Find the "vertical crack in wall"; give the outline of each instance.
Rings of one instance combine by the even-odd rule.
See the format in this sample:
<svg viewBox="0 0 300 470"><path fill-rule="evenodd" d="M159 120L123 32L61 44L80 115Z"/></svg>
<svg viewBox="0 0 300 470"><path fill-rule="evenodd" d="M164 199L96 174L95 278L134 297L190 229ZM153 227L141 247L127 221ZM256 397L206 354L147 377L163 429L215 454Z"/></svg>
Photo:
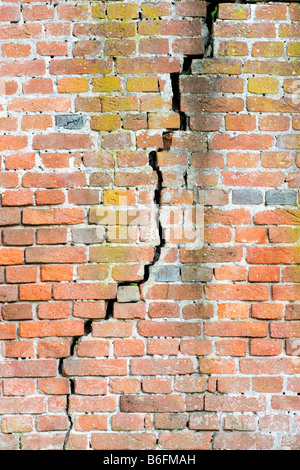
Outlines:
<svg viewBox="0 0 300 470"><path fill-rule="evenodd" d="M72 394L72 388L74 388L74 384L73 380L69 379L69 392L66 396L66 415L68 419L69 424L69 428L66 434L63 445L63 449L61 450L66 450L66 448L70 432L73 427L73 422L72 417L69 411L70 397L71 392ZM63 371L63 364L64 358L59 359L58 368L58 373L61 377L65 378ZM74 351L74 345L76 341L76 337L74 337L71 342L70 347L70 357L73 355Z"/></svg>
<svg viewBox="0 0 300 470"><path fill-rule="evenodd" d="M73 428L73 419L69 409L70 407L70 396L74 394L75 392L75 386L74 381L73 379L69 379L69 386L70 388L69 393L66 398L67 402L66 403L66 413L68 420L69 424L69 428L66 434L63 446L63 450L66 450L66 447L68 442L69 436Z"/></svg>
<svg viewBox="0 0 300 470"><path fill-rule="evenodd" d="M213 1L207 4L207 16L203 26L203 34L205 45L205 50L204 54L194 55L187 55L183 57L181 71L177 73L170 73L170 80L172 92L172 111L179 114L180 120L179 130L184 132L189 129L189 117L181 110L181 101L180 76L190 74L193 60L200 59L213 56L213 24L218 8L219 2ZM158 162L158 152L167 151L171 150L174 129L165 129L162 133L163 147L149 153L149 165L157 176L157 185L154 191L154 196L153 201L155 205L157 220L158 242L154 247L154 255L151 263L144 265L144 278L133 284L140 286L148 281L154 266L160 261L162 250L165 245L165 241L163 231L160 215L162 201L163 179L163 175ZM70 399L75 393L75 380L69 377L69 392L66 397L66 413L69 423L69 428L66 434L62 450L66 450L70 434L72 432L74 425L72 414L70 410ZM75 356L78 343L83 337L92 334L92 321L88 320L84 322L84 335L72 338L70 346L70 357ZM106 301L105 315L104 320L109 321L113 316L114 305L117 301L117 297ZM63 369L63 364L64 358L60 358L58 366L58 373L61 377L66 378ZM188 171L189 167L188 165L183 176L184 188L188 188ZM126 282L118 282L116 287L130 285L130 281ZM159 88L160 93L160 85L158 82Z"/></svg>
<svg viewBox="0 0 300 470"><path fill-rule="evenodd" d="M115 301L116 303L116 298L114 299L109 299L106 304L106 311L104 320L108 320L113 317L113 308Z"/></svg>
<svg viewBox="0 0 300 470"><path fill-rule="evenodd" d="M144 279L137 284L143 284L149 280L151 268L159 261L161 254L162 249L165 244L162 226L160 218L161 196L162 189L163 185L163 176L158 164L157 151L151 151L149 154L149 164L153 170L157 175L157 184L156 188L154 192L154 204L156 205L159 243L154 248L154 254L152 262L149 264L144 266Z"/></svg>
<svg viewBox="0 0 300 470"><path fill-rule="evenodd" d="M74 426L73 419L72 415L70 411L70 397L75 394L75 383L73 378L69 378L69 392L66 396L66 415L68 419L69 424L69 428L64 439L63 450L65 450L68 442L69 436ZM72 337L70 344L70 353L69 357L73 357L75 353L76 347L78 343L82 338L91 334L92 330L92 320L88 320L84 322L84 334L80 336L76 336ZM63 370L63 362L65 358L60 358L58 365L58 375L65 379L66 377Z"/></svg>
<svg viewBox="0 0 300 470"><path fill-rule="evenodd" d="M172 108L173 112L179 113L180 119L180 130L185 131L187 130L187 117L185 113L181 110L181 103L180 82L180 73L171 73L170 76L173 94L172 104Z"/></svg>
<svg viewBox="0 0 300 470"><path fill-rule="evenodd" d="M181 107L181 101L180 78L183 75L191 74L191 69L193 60L198 59L202 59L205 57L211 57L213 53L213 22L218 10L218 6L219 2L212 2L207 4L207 16L203 23L204 53L196 55L187 55L183 57L181 72L170 73L170 79L172 91L172 111L179 114L180 120L179 131L185 131L189 130L189 119ZM145 270L144 279L137 284L144 284L149 278L151 269L159 262L162 249L165 245L165 241L163 235L163 230L160 218L161 200L161 195L163 187L163 175L158 163L157 153L161 151L167 151L171 149L172 145L172 138L174 131L166 129L162 134L163 142L163 147L149 153L149 164L156 173L158 178L157 186L155 191L154 200L158 210L158 220L159 244L155 246L153 259L151 264L145 266ZM188 165L183 176L184 186L186 189L188 186L188 171L189 167Z"/></svg>
<svg viewBox="0 0 300 470"><path fill-rule="evenodd" d="M212 58L214 55L214 33L213 31L214 27L214 23L217 17L219 9L219 5L221 2L221 0L214 0L207 3L206 25L207 29L207 33L205 37L205 49L204 58ZM235 0L235 3L241 3L241 0Z"/></svg>

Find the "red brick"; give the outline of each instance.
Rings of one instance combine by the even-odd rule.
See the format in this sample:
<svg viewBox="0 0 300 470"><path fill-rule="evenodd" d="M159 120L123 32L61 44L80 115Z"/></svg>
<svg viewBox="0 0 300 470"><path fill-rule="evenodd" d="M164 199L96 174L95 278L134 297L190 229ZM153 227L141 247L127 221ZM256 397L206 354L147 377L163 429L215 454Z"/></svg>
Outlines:
<svg viewBox="0 0 300 470"><path fill-rule="evenodd" d="M235 432L233 438L229 435L233 433L220 432L215 440L213 446L215 450L245 450L270 450L274 443L274 438L271 436L262 435L261 433Z"/></svg>
<svg viewBox="0 0 300 470"><path fill-rule="evenodd" d="M48 450L62 450L64 443L66 433L59 433L59 432L52 434L47 432L44 434L36 434L34 433L21 436L21 445L24 450Z"/></svg>
<svg viewBox="0 0 300 470"><path fill-rule="evenodd" d="M240 321L226 320L222 320L224 321L213 322L205 324L204 329L205 334L209 336L229 336L236 337L242 336L251 337L263 337L267 336L268 330L268 326L266 322L261 322L248 320Z"/></svg>
<svg viewBox="0 0 300 470"><path fill-rule="evenodd" d="M37 356L40 358L57 358L68 357L70 354L70 341L38 341L37 348ZM42 333L41 336L43 335Z"/></svg>
<svg viewBox="0 0 300 470"><path fill-rule="evenodd" d="M162 394L168 394L172 392L172 379L170 378L161 378L146 377L143 379L142 386L142 390L147 393Z"/></svg>
<svg viewBox="0 0 300 470"><path fill-rule="evenodd" d="M252 306L251 317L255 318L264 319L282 319L283 315L283 305L279 304L269 303L254 303Z"/></svg>
<svg viewBox="0 0 300 470"><path fill-rule="evenodd" d="M126 395L120 397L120 410L124 412L180 412L184 411L184 398L180 395L174 394L172 395L166 395L148 396L142 395L138 396Z"/></svg>
<svg viewBox="0 0 300 470"><path fill-rule="evenodd" d="M70 313L70 304L67 302L55 302L51 303L47 302L49 303L42 303L38 305L38 318L41 319L47 319L51 320L58 319L66 319L69 317Z"/></svg>
<svg viewBox="0 0 300 470"><path fill-rule="evenodd" d="M62 228L58 227L54 229L50 228L39 228L36 230L36 234L37 244L40 245L51 245L62 244L66 243L67 239L67 229L62 227Z"/></svg>
<svg viewBox="0 0 300 470"><path fill-rule="evenodd" d="M91 431L102 431L107 429L107 416L103 415L100 415L95 414L91 415L77 415L75 416L74 425L75 430L84 432Z"/></svg>
<svg viewBox="0 0 300 470"><path fill-rule="evenodd" d="M287 9L286 5L258 5L255 11L255 15L257 19L278 20L284 20L286 19Z"/></svg>
<svg viewBox="0 0 300 470"><path fill-rule="evenodd" d="M229 340L224 340L216 341L215 345L216 347L216 354L222 356L246 356L247 348L247 343L243 340L227 339Z"/></svg>
<svg viewBox="0 0 300 470"><path fill-rule="evenodd" d="M41 266L40 270L41 280L46 282L49 281L72 281L73 279L73 267L71 266L65 266L55 265L53 266Z"/></svg>
<svg viewBox="0 0 300 470"><path fill-rule="evenodd" d="M86 341L81 341L77 348L77 355L80 357L94 357L109 356L109 347L110 345L108 341L94 340L93 341L85 340Z"/></svg>
<svg viewBox="0 0 300 470"><path fill-rule="evenodd" d="M41 41L37 43L37 53L42 56L67 56L68 54L68 48L66 43L64 42L49 42Z"/></svg>
<svg viewBox="0 0 300 470"><path fill-rule="evenodd" d="M0 261L2 266L15 265L17 265L24 264L24 250L21 248L12 248L2 247L0 250Z"/></svg>
<svg viewBox="0 0 300 470"><path fill-rule="evenodd" d="M96 433L92 434L91 443L92 448L96 450L110 450L108 449L117 450L151 450L155 449L156 443L156 435L154 434L141 432L135 433L111 433Z"/></svg>
<svg viewBox="0 0 300 470"><path fill-rule="evenodd" d="M193 367L192 363L190 359L175 358L165 359L155 358L151 359L143 358L137 358L131 360L131 373L134 375L155 375L159 374L170 375L175 375L188 374L193 372Z"/></svg>
<svg viewBox="0 0 300 470"><path fill-rule="evenodd" d="M32 320L33 316L32 305L30 304L23 303L19 302L18 304L4 305L2 309L2 316L4 320Z"/></svg>
<svg viewBox="0 0 300 470"><path fill-rule="evenodd" d="M17 286L0 286L0 301L3 302L14 302L18 300L18 290Z"/></svg>
<svg viewBox="0 0 300 470"><path fill-rule="evenodd" d="M137 318L141 319L145 318L145 304L141 302L133 303L117 303L117 301L114 305L114 309L113 314L114 318L123 319L132 319Z"/></svg>
<svg viewBox="0 0 300 470"><path fill-rule="evenodd" d="M67 416L53 415L50 415L46 416L39 416L38 415L36 424L37 426L37 430L41 432L54 431L68 430L69 428L69 423L68 418Z"/></svg>
<svg viewBox="0 0 300 470"><path fill-rule="evenodd" d="M193 430L200 430L204 431L213 430L219 430L221 426L221 422L220 417L216 416L217 415L202 414L198 414L194 413L191 417L189 424L189 428Z"/></svg>
<svg viewBox="0 0 300 470"><path fill-rule="evenodd" d="M240 360L240 369L241 373L245 374L251 373L252 375L271 374L275 375L285 371L285 374L293 374L297 369L297 364L294 363L293 360L283 358L267 357L262 358L244 358Z"/></svg>
<svg viewBox="0 0 300 470"><path fill-rule="evenodd" d="M33 266L22 266L16 267L8 266L6 269L6 282L9 283L24 283L31 282L33 283L37 281L37 275L38 271L37 267Z"/></svg>
<svg viewBox="0 0 300 470"><path fill-rule="evenodd" d="M138 332L143 336L168 336L172 337L193 336L199 336L201 333L201 326L193 323L181 322L172 322L168 321L167 323L156 322L152 320L150 321L144 320L146 321L138 321Z"/></svg>
<svg viewBox="0 0 300 470"><path fill-rule="evenodd" d="M107 380L102 378L90 378L92 379L86 378L78 378L76 379L75 380L75 393L79 395L106 395L107 391Z"/></svg>
<svg viewBox="0 0 300 470"><path fill-rule="evenodd" d="M172 356L172 355L177 356L179 348L179 341L176 339L158 339L154 338L149 340L148 339L147 350L148 355L152 355L159 354L165 355Z"/></svg>
<svg viewBox="0 0 300 470"><path fill-rule="evenodd" d="M124 340L114 340L114 353L115 357L139 356L143 356L145 353L145 345L143 341L142 340L134 339L126 339Z"/></svg>
<svg viewBox="0 0 300 470"><path fill-rule="evenodd" d="M2 195L2 205L5 206L20 206L33 205L33 194L32 190L22 189L24 190L21 189L17 190L8 190L3 192Z"/></svg>
<svg viewBox="0 0 300 470"><path fill-rule="evenodd" d="M252 382L253 380L253 384L252 386L254 391L260 393L279 393L282 391L283 385L283 381L282 377L272 377L268 376L270 377L253 377Z"/></svg>
<svg viewBox="0 0 300 470"><path fill-rule="evenodd" d="M227 161L228 166L232 167L241 168L254 168L258 166L259 162L259 154L254 152L249 153L233 152L228 152Z"/></svg>
<svg viewBox="0 0 300 470"><path fill-rule="evenodd" d="M70 320L60 321L58 320L54 321L41 320L39 321L35 321L23 323L20 326L20 336L29 338L32 337L42 337L53 336L57 337L64 336L82 336L84 332L83 326L83 322L78 320Z"/></svg>
<svg viewBox="0 0 300 470"><path fill-rule="evenodd" d="M185 355L199 355L199 356L211 354L212 348L211 341L207 339L197 340L193 339L189 340L183 339L180 344L180 352Z"/></svg>
<svg viewBox="0 0 300 470"><path fill-rule="evenodd" d="M251 264L279 264L283 263L288 264L296 264L299 256L298 250L293 247L288 246L282 247L273 247L252 247L248 248L247 262ZM264 222L267 223L267 221Z"/></svg>
<svg viewBox="0 0 300 470"><path fill-rule="evenodd" d="M44 378L42 379L38 379L38 390L42 392L43 393L50 395L67 395L69 392L69 381L68 379L60 378Z"/></svg>
<svg viewBox="0 0 300 470"><path fill-rule="evenodd" d="M222 377L218 378L217 387L217 391L224 394L225 393L244 393L250 389L250 383L249 378L232 376L234 377Z"/></svg>
<svg viewBox="0 0 300 470"><path fill-rule="evenodd" d="M259 284L245 285L230 285L226 284L218 285L211 285L213 284L205 286L206 295L208 300L243 300L247 301L264 300L269 300L269 290L267 286Z"/></svg>
<svg viewBox="0 0 300 470"><path fill-rule="evenodd" d="M212 304L192 304L188 305L185 305L182 310L183 318L183 319L188 320L188 319L207 318L211 318L213 315L213 308Z"/></svg>
<svg viewBox="0 0 300 470"><path fill-rule="evenodd" d="M5 166L7 170L22 169L32 169L35 165L35 160L36 156L35 153L26 153L22 154L8 155L5 160Z"/></svg>
<svg viewBox="0 0 300 470"><path fill-rule="evenodd" d="M29 416L11 416L7 417L3 417L1 421L1 426L2 432L6 434L29 432L33 430L33 418ZM5 445L8 450L8 446L6 443Z"/></svg>
<svg viewBox="0 0 300 470"><path fill-rule="evenodd" d="M83 220L85 215L84 211L82 209L72 208L60 209L56 208L50 209L37 209L25 208L23 211L23 225L59 225L63 224L72 225L80 224Z"/></svg>
<svg viewBox="0 0 300 470"><path fill-rule="evenodd" d="M26 261L30 263L81 263L87 261L86 251L86 247L33 247L26 249Z"/></svg>
<svg viewBox="0 0 300 470"><path fill-rule="evenodd" d="M250 354L256 356L268 356L279 355L282 351L282 343L280 340L266 339L251 339L250 342Z"/></svg>
<svg viewBox="0 0 300 470"><path fill-rule="evenodd" d="M41 78L34 78L29 80L23 84L22 89L24 94L34 94L36 93L49 94L53 92L53 82L51 79ZM33 118L33 116L30 117Z"/></svg>
<svg viewBox="0 0 300 470"><path fill-rule="evenodd" d="M233 412L242 411L240 412L249 411L257 412L260 411L265 411L266 403L264 398L259 399L255 397L246 397L214 396L206 396L205 405L205 411L220 411Z"/></svg>
<svg viewBox="0 0 300 470"><path fill-rule="evenodd" d="M86 375L97 376L126 375L127 373L127 361L124 359L77 359L72 358L64 360L64 372L66 376L70 376L74 375L81 376L88 376Z"/></svg>
<svg viewBox="0 0 300 470"><path fill-rule="evenodd" d="M12 324L4 324L0 325L0 336L1 340L11 340L16 338L16 325Z"/></svg>
<svg viewBox="0 0 300 470"><path fill-rule="evenodd" d="M113 393L120 394L136 394L140 392L141 388L141 383L139 379L133 378L111 378L110 381L110 388Z"/></svg>
<svg viewBox="0 0 300 470"><path fill-rule="evenodd" d="M284 178L282 172L256 172L246 173L238 172L224 171L222 174L224 184L230 186L261 187L275 187L280 186L283 182Z"/></svg>
<svg viewBox="0 0 300 470"><path fill-rule="evenodd" d="M272 408L276 410L295 411L299 411L300 403L299 397L297 396L274 396L273 395L271 405L272 403Z"/></svg>
<svg viewBox="0 0 300 470"><path fill-rule="evenodd" d="M185 432L179 433L167 433L161 432L159 439L159 444L165 449L180 450L178 449L197 450L208 450L210 447L211 433L191 433Z"/></svg>
<svg viewBox="0 0 300 470"><path fill-rule="evenodd" d="M195 1L138 3L56 4L26 0L21 11L17 1L11 0L0 7L1 35L0 91L5 99L0 107L1 193L0 221L2 246L0 250L1 353L0 376L1 449L109 450L202 449L239 450L285 448L291 450L299 448L298 398L300 293L299 254L299 211L296 206L261 207L251 200L238 207L231 195L249 187L263 195L268 189L287 189L298 197L300 160L295 80L299 73L297 42L299 13L298 4L269 2L252 4L220 3L213 27L215 57L198 58L204 51L207 4ZM117 286L135 284L141 294L138 302L118 302ZM197 221L196 204L204 206L203 244L189 246ZM159 193L161 197L161 238L149 225ZM186 222L189 228L181 239L175 231ZM67 120L63 128L52 116L58 115ZM171 267L178 273L177 279L167 276ZM66 118L76 112L71 126ZM120 207L126 195L128 208ZM284 100L277 94L283 86Z"/></svg>
<svg viewBox="0 0 300 470"><path fill-rule="evenodd" d="M93 324L93 336L107 338L111 338L115 337L118 338L122 338L131 336L132 332L132 322L114 321L116 322L98 322Z"/></svg>
<svg viewBox="0 0 300 470"><path fill-rule="evenodd" d="M71 59L59 60L54 59L50 61L50 74L55 75L76 75L84 73L92 74L96 73L105 74L111 72L112 68L112 61L108 59L109 60L93 59Z"/></svg>
<svg viewBox="0 0 300 470"><path fill-rule="evenodd" d="M249 269L249 282L279 282L280 280L280 268L275 266L269 266L271 267L263 266L250 266Z"/></svg>

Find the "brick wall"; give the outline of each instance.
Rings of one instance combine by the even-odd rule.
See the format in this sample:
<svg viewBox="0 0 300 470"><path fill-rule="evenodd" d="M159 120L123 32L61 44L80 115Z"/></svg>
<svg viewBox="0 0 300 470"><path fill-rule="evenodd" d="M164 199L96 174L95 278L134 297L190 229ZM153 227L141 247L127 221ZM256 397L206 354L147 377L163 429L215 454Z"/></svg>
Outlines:
<svg viewBox="0 0 300 470"><path fill-rule="evenodd" d="M300 10L298 2L243 2L161 1L53 2L9 0L0 2L1 92L0 125L1 172L0 322L0 449L14 449L134 449L300 449L299 318L300 314L299 187L300 147L299 130Z"/></svg>

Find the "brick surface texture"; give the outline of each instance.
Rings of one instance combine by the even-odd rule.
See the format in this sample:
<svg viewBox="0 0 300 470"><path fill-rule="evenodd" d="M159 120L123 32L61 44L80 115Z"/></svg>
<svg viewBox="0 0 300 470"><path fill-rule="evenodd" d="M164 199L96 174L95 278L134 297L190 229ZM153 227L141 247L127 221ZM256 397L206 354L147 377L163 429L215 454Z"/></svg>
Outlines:
<svg viewBox="0 0 300 470"><path fill-rule="evenodd" d="M1 191L0 304L0 450L115 450L120 449L295 450L300 448L300 326L300 214L299 210L300 160L300 5L294 1L228 3L181 0L82 1L0 0L0 108Z"/></svg>

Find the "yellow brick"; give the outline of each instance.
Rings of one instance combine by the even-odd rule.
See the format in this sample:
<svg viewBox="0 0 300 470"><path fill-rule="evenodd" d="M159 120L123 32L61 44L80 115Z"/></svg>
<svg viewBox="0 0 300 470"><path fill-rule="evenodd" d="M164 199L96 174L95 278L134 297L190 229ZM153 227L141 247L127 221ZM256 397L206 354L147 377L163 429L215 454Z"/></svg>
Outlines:
<svg viewBox="0 0 300 470"><path fill-rule="evenodd" d="M171 13L171 4L165 3L155 5L147 4L142 5L142 16L145 18L157 18L165 16L169 16Z"/></svg>
<svg viewBox="0 0 300 470"><path fill-rule="evenodd" d="M279 91L279 82L278 80L274 78L262 77L256 77L254 78L250 78L248 81L248 88L249 92L253 93L262 94L277 94Z"/></svg>
<svg viewBox="0 0 300 470"><path fill-rule="evenodd" d="M120 129L121 125L121 119L119 115L111 114L101 114L96 116L92 116L91 121L91 129L98 131L111 131L115 130Z"/></svg>
<svg viewBox="0 0 300 470"><path fill-rule="evenodd" d="M241 5L237 4L233 5L225 3L226 4L220 4L219 7L218 18L222 19L231 20L245 20L250 18L250 7L246 5Z"/></svg>
<svg viewBox="0 0 300 470"><path fill-rule="evenodd" d="M220 75L218 74L231 75L238 75L242 73L242 61L235 59L200 59L193 62L193 73L204 74L213 74Z"/></svg>
<svg viewBox="0 0 300 470"><path fill-rule="evenodd" d="M290 56L295 57L299 57L300 55L300 42L296 42L294 43L289 43L287 46L287 54Z"/></svg>
<svg viewBox="0 0 300 470"><path fill-rule="evenodd" d="M59 94L60 93L74 93L87 92L89 89L89 85L88 81L84 78L83 77L79 77L77 78L67 78L57 79L57 85Z"/></svg>
<svg viewBox="0 0 300 470"><path fill-rule="evenodd" d="M140 16L138 12L139 8L138 4L108 4L107 7L107 15L109 19L136 19Z"/></svg>
<svg viewBox="0 0 300 470"><path fill-rule="evenodd" d="M123 205L121 206L133 205L136 201L136 195L134 190L104 190L103 195L103 204L106 205L117 205L115 206Z"/></svg>
<svg viewBox="0 0 300 470"><path fill-rule="evenodd" d="M224 41L220 43L219 50L219 55L224 56L240 56L247 55L248 53L248 47L246 42L230 41Z"/></svg>
<svg viewBox="0 0 300 470"><path fill-rule="evenodd" d="M121 79L120 77L110 76L106 76L102 77L93 79L93 92L104 92L121 91L122 86L121 83Z"/></svg>
<svg viewBox="0 0 300 470"><path fill-rule="evenodd" d="M284 46L283 42L261 41L260 41L253 44L252 52L252 56L255 57L266 57L270 58L281 57L283 54L284 50Z"/></svg>
<svg viewBox="0 0 300 470"><path fill-rule="evenodd" d="M105 18L106 14L105 13L105 4L103 3L101 4L92 6L92 17L95 18Z"/></svg>
<svg viewBox="0 0 300 470"><path fill-rule="evenodd" d="M102 108L104 112L123 111L139 111L139 107L138 98L135 96L105 96L102 100Z"/></svg>
<svg viewBox="0 0 300 470"><path fill-rule="evenodd" d="M158 91L158 79L155 77L150 77L144 76L146 77L132 77L128 78L127 83L127 90L130 92L154 92Z"/></svg>

